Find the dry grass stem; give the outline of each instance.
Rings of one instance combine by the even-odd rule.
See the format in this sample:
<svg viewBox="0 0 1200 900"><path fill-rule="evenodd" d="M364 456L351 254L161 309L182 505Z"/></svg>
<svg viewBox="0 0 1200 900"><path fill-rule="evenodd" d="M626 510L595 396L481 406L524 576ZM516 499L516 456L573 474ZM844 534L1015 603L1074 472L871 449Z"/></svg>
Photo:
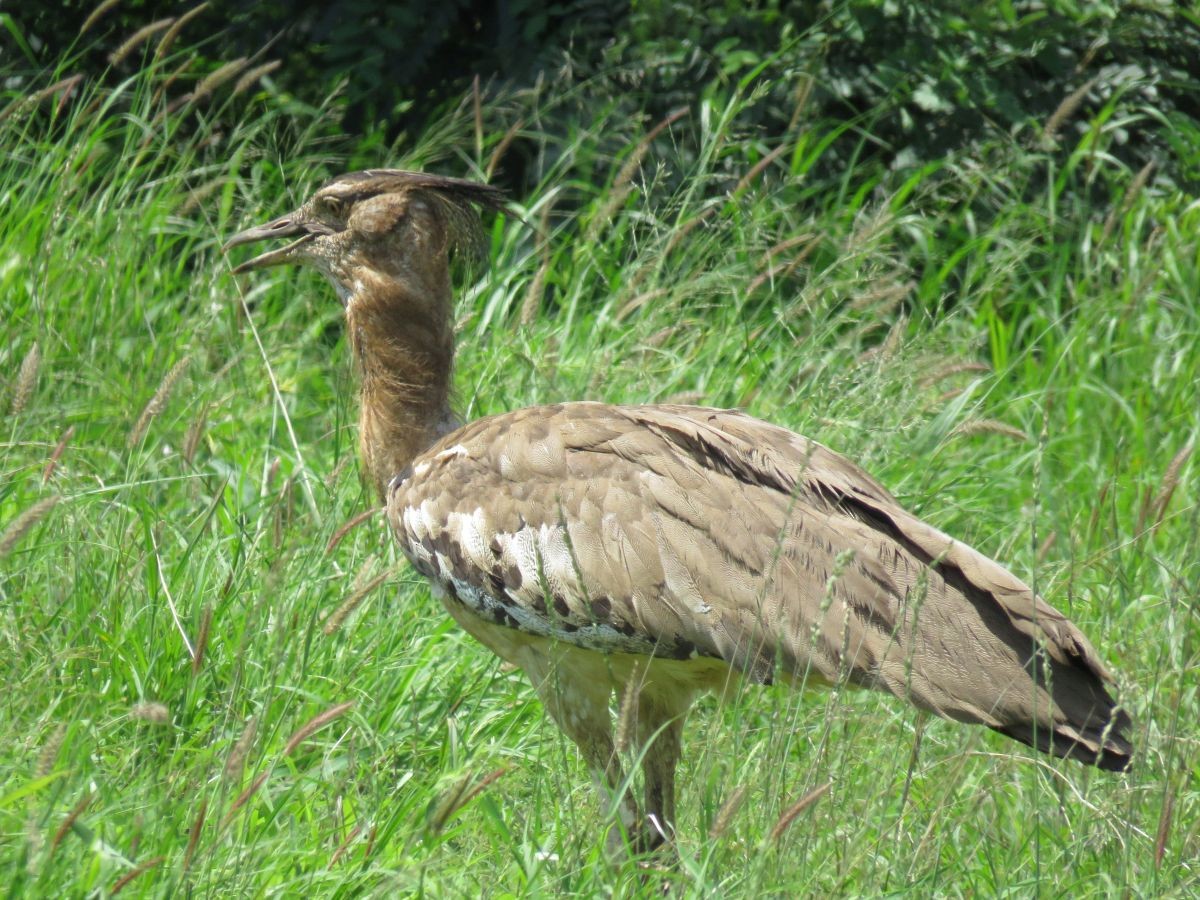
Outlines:
<svg viewBox="0 0 1200 900"><path fill-rule="evenodd" d="M36 385L38 373L40 366L40 346L34 342L24 357L19 368L11 405L11 414L15 416L20 414L27 408Z"/></svg>
<svg viewBox="0 0 1200 900"><path fill-rule="evenodd" d="M743 785L738 785L722 805L717 814L709 831L709 837L713 840L719 840L727 831L733 819L743 804L747 795L747 788Z"/></svg>
<svg viewBox="0 0 1200 900"><path fill-rule="evenodd" d="M797 817L823 797L831 789L833 782L831 781L812 790L785 811L772 829L770 836L771 842L777 842L791 825Z"/></svg>
<svg viewBox="0 0 1200 900"><path fill-rule="evenodd" d="M682 405L693 405L702 402L706 395L704 391L697 391L696 390L679 392L672 395L664 401L667 404Z"/></svg>
<svg viewBox="0 0 1200 900"><path fill-rule="evenodd" d="M170 711L165 704L155 701L145 701L132 706L128 714L134 718L156 725L165 725L170 723Z"/></svg>
<svg viewBox="0 0 1200 900"><path fill-rule="evenodd" d="M349 532L383 511L383 507L374 507L357 514L336 530L327 543L325 550L326 555L332 553Z"/></svg>
<svg viewBox="0 0 1200 900"><path fill-rule="evenodd" d="M164 377L154 395L143 410L129 436L128 447L134 447L141 443L152 420L164 410L174 388L185 372L190 362L190 358L185 356L172 367Z"/></svg>
<svg viewBox="0 0 1200 900"><path fill-rule="evenodd" d="M122 62L143 43L156 34L169 28L175 21L174 16L155 21L137 30L109 56L109 65L116 66Z"/></svg>
<svg viewBox="0 0 1200 900"><path fill-rule="evenodd" d="M1022 430L1001 421L992 419L974 419L962 423L953 430L952 434L965 437L986 434L993 434L1003 436L1021 442L1030 442L1030 436Z"/></svg>
<svg viewBox="0 0 1200 900"><path fill-rule="evenodd" d="M39 500L13 520L0 536L0 559L6 557L23 537L47 516L62 498L57 495L52 495Z"/></svg>
<svg viewBox="0 0 1200 900"><path fill-rule="evenodd" d="M241 94L266 76L277 70L282 64L282 60L271 60L250 69L240 76L231 93L235 96Z"/></svg>
<svg viewBox="0 0 1200 900"><path fill-rule="evenodd" d="M1052 146L1056 141L1058 133L1063 125L1072 117L1081 105L1088 94L1101 78L1097 75L1090 79L1077 89L1065 97L1047 120L1043 130L1043 141L1048 146Z"/></svg>
<svg viewBox="0 0 1200 900"><path fill-rule="evenodd" d="M122 0L104 0L100 4L95 7L85 20L78 33L81 36L91 29L101 18L119 4Z"/></svg>
<svg viewBox="0 0 1200 900"><path fill-rule="evenodd" d="M371 579L361 587L351 593L328 618L323 627L324 634L330 636L339 630L346 620L368 595L385 582L391 573L389 569ZM366 565L373 566L373 561Z"/></svg>
<svg viewBox="0 0 1200 900"><path fill-rule="evenodd" d="M57 468L58 463L68 443L74 435L75 429L73 425L65 430L57 443L48 460L43 470L41 482L43 486L47 484Z"/></svg>
<svg viewBox="0 0 1200 900"><path fill-rule="evenodd" d="M116 881L110 890L109 896L115 896L131 882L147 871L156 867L166 860L166 856L157 856L146 861L138 865L125 875Z"/></svg>

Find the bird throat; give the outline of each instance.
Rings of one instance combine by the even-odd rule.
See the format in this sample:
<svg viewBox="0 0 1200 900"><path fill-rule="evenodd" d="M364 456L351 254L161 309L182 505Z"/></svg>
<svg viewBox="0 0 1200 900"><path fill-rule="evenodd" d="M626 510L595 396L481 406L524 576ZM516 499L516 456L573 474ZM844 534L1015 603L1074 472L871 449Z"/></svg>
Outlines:
<svg viewBox="0 0 1200 900"><path fill-rule="evenodd" d="M359 286L347 305L348 333L360 379L360 448L365 475L383 500L388 482L411 463L412 459L458 425L450 405L454 346L448 285L444 296L431 296L426 292L411 292L397 282L389 280Z"/></svg>

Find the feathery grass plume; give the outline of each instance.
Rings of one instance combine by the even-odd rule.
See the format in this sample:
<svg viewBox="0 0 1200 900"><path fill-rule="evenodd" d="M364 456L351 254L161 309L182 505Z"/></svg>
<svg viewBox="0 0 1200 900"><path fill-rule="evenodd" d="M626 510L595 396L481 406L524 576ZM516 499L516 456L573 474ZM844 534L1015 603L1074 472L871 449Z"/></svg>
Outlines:
<svg viewBox="0 0 1200 900"><path fill-rule="evenodd" d="M279 758L286 758L301 744L321 728L354 706L354 701L349 701L331 708L316 716L294 733L287 743ZM253 797L269 777L273 769L273 763L258 774L251 783L233 802L219 824L223 829L232 819L235 813ZM228 773L229 766L227 762L226 770Z"/></svg>
<svg viewBox="0 0 1200 900"><path fill-rule="evenodd" d="M485 170L485 180L490 182L492 177L500 161L524 126L526 120L518 119L505 133L491 155Z"/></svg>
<svg viewBox="0 0 1200 900"><path fill-rule="evenodd" d="M373 507L357 514L336 530L327 543L325 550L326 555L332 553L348 533L355 528L383 511L383 507Z"/></svg>
<svg viewBox="0 0 1200 900"><path fill-rule="evenodd" d="M615 318L616 322L621 323L633 313L647 304L666 296L671 292L668 288L656 288L636 295L624 304L617 312Z"/></svg>
<svg viewBox="0 0 1200 900"><path fill-rule="evenodd" d="M737 813L743 804L747 795L747 789L745 785L739 785L733 791L720 808L709 831L709 837L713 840L719 840L725 834Z"/></svg>
<svg viewBox="0 0 1200 900"><path fill-rule="evenodd" d="M137 30L109 56L109 65L116 66L122 62L143 43L156 34L169 28L175 20L174 16L163 19L157 20Z"/></svg>
<svg viewBox="0 0 1200 900"><path fill-rule="evenodd" d="M83 78L80 73L60 80L27 96L19 97L14 100L0 112L0 122L15 114L34 109L43 100L59 94L59 101L55 110L55 115L60 114L65 104L74 93L76 88Z"/></svg>
<svg viewBox="0 0 1200 900"><path fill-rule="evenodd" d="M323 633L328 636L338 631L348 617L361 603L367 596L384 583L391 573L390 569L380 573L352 592L327 619L323 626ZM375 561L373 557L362 568L356 578L356 582L363 578L368 570L374 567Z"/></svg>
<svg viewBox="0 0 1200 900"><path fill-rule="evenodd" d="M991 367L986 364L977 362L965 362L953 361L938 368L918 381L919 386L923 388L929 388L941 381L958 374L967 373L991 373Z"/></svg>
<svg viewBox="0 0 1200 900"><path fill-rule="evenodd" d="M748 284L746 290L747 294L751 294L764 284L772 283L790 276L799 266L803 264L817 247L818 243L813 241L794 257L779 266L769 266L753 278Z"/></svg>
<svg viewBox="0 0 1200 900"><path fill-rule="evenodd" d="M129 715L134 718L156 725L165 725L170 723L170 711L165 704L155 701L143 701L130 708Z"/></svg>
<svg viewBox="0 0 1200 900"><path fill-rule="evenodd" d="M221 176L210 180L196 188L189 190L185 196L183 203L179 206L178 215L186 216L199 207L213 194L228 184L228 177Z"/></svg>
<svg viewBox="0 0 1200 900"><path fill-rule="evenodd" d="M356 701L346 701L331 708L317 715L295 732L286 744L280 757L287 757L306 740L319 730L354 707Z"/></svg>
<svg viewBox="0 0 1200 900"><path fill-rule="evenodd" d="M20 414L26 409L35 388L41 360L40 348L37 342L34 342L24 357L19 368L10 409L11 415L15 416Z"/></svg>
<svg viewBox="0 0 1200 900"><path fill-rule="evenodd" d="M178 17L160 40L154 55L154 60L160 60L165 56L187 23L207 9L209 4L206 0Z"/></svg>
<svg viewBox="0 0 1200 900"><path fill-rule="evenodd" d="M361 834L363 825L359 824L354 826L338 846L327 864L327 868L332 869L349 848L354 840Z"/></svg>
<svg viewBox="0 0 1200 900"><path fill-rule="evenodd" d="M0 559L6 557L23 537L47 516L62 498L57 495L51 495L36 502L12 521L0 535Z"/></svg>
<svg viewBox="0 0 1200 900"><path fill-rule="evenodd" d="M55 472L58 463L68 443L74 435L76 429L71 424L63 433L51 454L43 470L41 482L43 486L46 485Z"/></svg>
<svg viewBox="0 0 1200 900"><path fill-rule="evenodd" d="M218 88L244 71L251 64L247 57L240 57L222 65L204 78L200 82L191 94L189 99L193 102L198 102L208 97Z"/></svg>
<svg viewBox="0 0 1200 900"><path fill-rule="evenodd" d="M199 674L202 667L210 632L213 610L211 605L206 604L202 610L199 630L195 642L191 668L193 677Z"/></svg>
<svg viewBox="0 0 1200 900"><path fill-rule="evenodd" d="M152 420L164 410L174 388L185 372L190 362L190 358L186 356L180 360L167 372L156 391L142 412L130 433L127 443L130 448L134 447L141 443Z"/></svg>
<svg viewBox="0 0 1200 900"><path fill-rule="evenodd" d="M157 856L137 865L129 872L115 882L110 890L109 896L115 896L131 882L147 871L156 867L166 860L166 856Z"/></svg>
<svg viewBox="0 0 1200 900"><path fill-rule="evenodd" d="M508 766L502 766L486 775L472 786L473 774L469 772L465 773L443 797L428 819L427 826L431 832L440 832L451 818L488 787L508 772Z"/></svg>
<svg viewBox="0 0 1200 900"><path fill-rule="evenodd" d="M200 837L206 817L207 809L207 800L203 798L200 801L197 815L189 831L189 837L182 864L182 868L184 872L188 870Z"/></svg>
<svg viewBox="0 0 1200 900"><path fill-rule="evenodd" d="M635 662L631 668L630 676L620 699L615 736L615 748L618 753L623 753L627 752L631 744L642 684L638 665Z"/></svg>
<svg viewBox="0 0 1200 900"><path fill-rule="evenodd" d="M478 162L482 160L483 144L483 128L482 101L480 83L480 75L475 73L472 84L472 101L474 130L475 152L474 158Z"/></svg>
<svg viewBox="0 0 1200 900"><path fill-rule="evenodd" d="M533 324L536 320L541 307L545 281L550 265L548 260L543 260L540 264L538 269L527 290L520 309L519 320L521 325L527 327Z"/></svg>
<svg viewBox="0 0 1200 900"><path fill-rule="evenodd" d="M1167 509L1179 482L1179 477L1185 464L1192 454L1194 447L1189 443L1179 450L1171 460L1165 472L1158 491L1155 496L1151 507L1154 518L1151 530L1156 531L1162 523Z"/></svg>
<svg viewBox="0 0 1200 900"><path fill-rule="evenodd" d="M1003 436L1021 442L1029 442L1031 437L1024 431L1001 421L992 419L973 419L962 423L952 430L951 434L964 437L985 434L993 434Z"/></svg>
<svg viewBox="0 0 1200 900"><path fill-rule="evenodd" d="M159 107L160 102L177 80L186 74L196 60L196 56L188 56L177 68L173 70L159 83L154 92L150 105L152 107ZM153 119L156 123L166 116L169 110L173 110L176 106L172 104L165 108L160 108ZM140 146L145 147L147 142L153 138L153 134L147 134Z"/></svg>
<svg viewBox="0 0 1200 900"><path fill-rule="evenodd" d="M50 774L53 770L66 735L67 728L65 724L60 723L55 728L40 751L35 769L35 780L39 780Z"/></svg>
<svg viewBox="0 0 1200 900"><path fill-rule="evenodd" d="M833 782L829 781L809 792L785 811L772 829L769 838L773 843L778 841L798 816L814 804L831 789Z"/></svg>
<svg viewBox="0 0 1200 900"><path fill-rule="evenodd" d="M186 463L191 465L205 432L210 405L205 403L200 412L190 423L186 432L182 446L181 453Z"/></svg>
<svg viewBox="0 0 1200 900"><path fill-rule="evenodd" d="M1121 203L1110 211L1105 220L1100 243L1105 243L1111 235L1116 226L1118 220L1126 214L1135 202L1138 195L1145 186L1157 165L1155 160L1150 160L1137 173L1123 194Z"/></svg>
<svg viewBox="0 0 1200 900"><path fill-rule="evenodd" d="M1154 848L1154 864L1156 870L1160 869L1164 858L1167 843L1173 818L1175 795L1174 789L1168 788L1162 807L1156 832Z"/></svg>
<svg viewBox="0 0 1200 900"><path fill-rule="evenodd" d="M65 836L80 816L88 807L96 796L89 791L77 804L65 818L56 831L51 843L49 855L47 862L52 858Z"/></svg>
<svg viewBox="0 0 1200 900"><path fill-rule="evenodd" d="M223 777L231 783L240 780L243 765L255 738L257 727L257 717L251 716L247 721L240 736L232 748L223 770Z"/></svg>
<svg viewBox="0 0 1200 900"><path fill-rule="evenodd" d="M909 281L888 281L863 293L850 301L849 306L852 310L858 311L869 310L880 316L886 315L903 299L915 289L915 282Z"/></svg>
<svg viewBox="0 0 1200 900"><path fill-rule="evenodd" d="M908 315L899 315L881 343L864 351L859 357L859 361L877 360L881 365L892 359L902 344L904 335L908 327Z"/></svg>
<svg viewBox="0 0 1200 900"><path fill-rule="evenodd" d="M119 4L122 0L104 0L100 4L95 7L85 20L78 33L81 36L91 29L101 18Z"/></svg>
<svg viewBox="0 0 1200 900"><path fill-rule="evenodd" d="M232 94L236 96L242 93L258 82L262 78L277 70L282 64L282 60L270 60L248 70L240 76L233 89Z"/></svg>
<svg viewBox="0 0 1200 900"><path fill-rule="evenodd" d="M639 140L619 170L608 192L608 196L604 203L589 222L585 236L588 241L593 240L600 229L607 225L617 211L621 209L633 189L633 179L654 141L671 125L688 115L690 111L688 107L680 107L667 115Z"/></svg>
<svg viewBox="0 0 1200 900"><path fill-rule="evenodd" d="M1052 148L1056 143L1058 133L1062 126L1074 115L1089 93L1099 81L1102 76L1096 75L1065 97L1056 108L1047 120L1042 133L1043 144L1048 148Z"/></svg>

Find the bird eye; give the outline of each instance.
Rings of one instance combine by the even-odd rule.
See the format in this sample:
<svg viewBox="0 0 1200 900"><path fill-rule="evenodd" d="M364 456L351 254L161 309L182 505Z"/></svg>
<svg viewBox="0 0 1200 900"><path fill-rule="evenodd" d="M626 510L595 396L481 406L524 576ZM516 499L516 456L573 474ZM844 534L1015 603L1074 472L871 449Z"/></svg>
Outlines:
<svg viewBox="0 0 1200 900"><path fill-rule="evenodd" d="M345 203L342 199L334 197L326 197L324 203L327 211L334 216L341 217L345 210Z"/></svg>

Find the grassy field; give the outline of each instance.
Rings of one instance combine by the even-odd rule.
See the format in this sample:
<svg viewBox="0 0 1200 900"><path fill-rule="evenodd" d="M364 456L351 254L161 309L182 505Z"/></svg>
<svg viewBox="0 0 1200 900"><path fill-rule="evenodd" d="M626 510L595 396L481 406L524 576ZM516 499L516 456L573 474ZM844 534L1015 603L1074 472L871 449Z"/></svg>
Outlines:
<svg viewBox="0 0 1200 900"><path fill-rule="evenodd" d="M820 163L844 123L809 122L799 108L783 144L764 144L739 123L756 102L755 85L710 89L666 128L600 112L570 128L546 126L572 99L554 85L452 109L426 132L395 144L330 142L328 115L265 92L234 117L256 84L193 84L190 99L170 84L171 58L116 86L38 84L0 115L0 361L0 803L0 879L14 896L519 896L696 895L1192 896L1200 887L1200 617L1200 477L1191 450L1200 431L1200 203L1150 173L1129 171L1109 152L1123 121L1059 131L1057 150L1035 133L907 172ZM469 417L563 398L737 406L820 439L860 461L917 513L1005 562L1081 626L1111 665L1135 723L1136 767L1119 776L1044 757L993 734L931 719L875 695L748 690L724 708L702 701L687 728L677 866L659 869L604 864L602 814L574 750L545 718L526 681L456 629L395 550L379 516L345 527L373 503L357 479L352 375L332 292L313 275L275 269L236 281L218 248L227 235L287 209L329 174L374 163L482 177L520 147L541 184L490 227L489 265L462 273L458 407Z"/></svg>

